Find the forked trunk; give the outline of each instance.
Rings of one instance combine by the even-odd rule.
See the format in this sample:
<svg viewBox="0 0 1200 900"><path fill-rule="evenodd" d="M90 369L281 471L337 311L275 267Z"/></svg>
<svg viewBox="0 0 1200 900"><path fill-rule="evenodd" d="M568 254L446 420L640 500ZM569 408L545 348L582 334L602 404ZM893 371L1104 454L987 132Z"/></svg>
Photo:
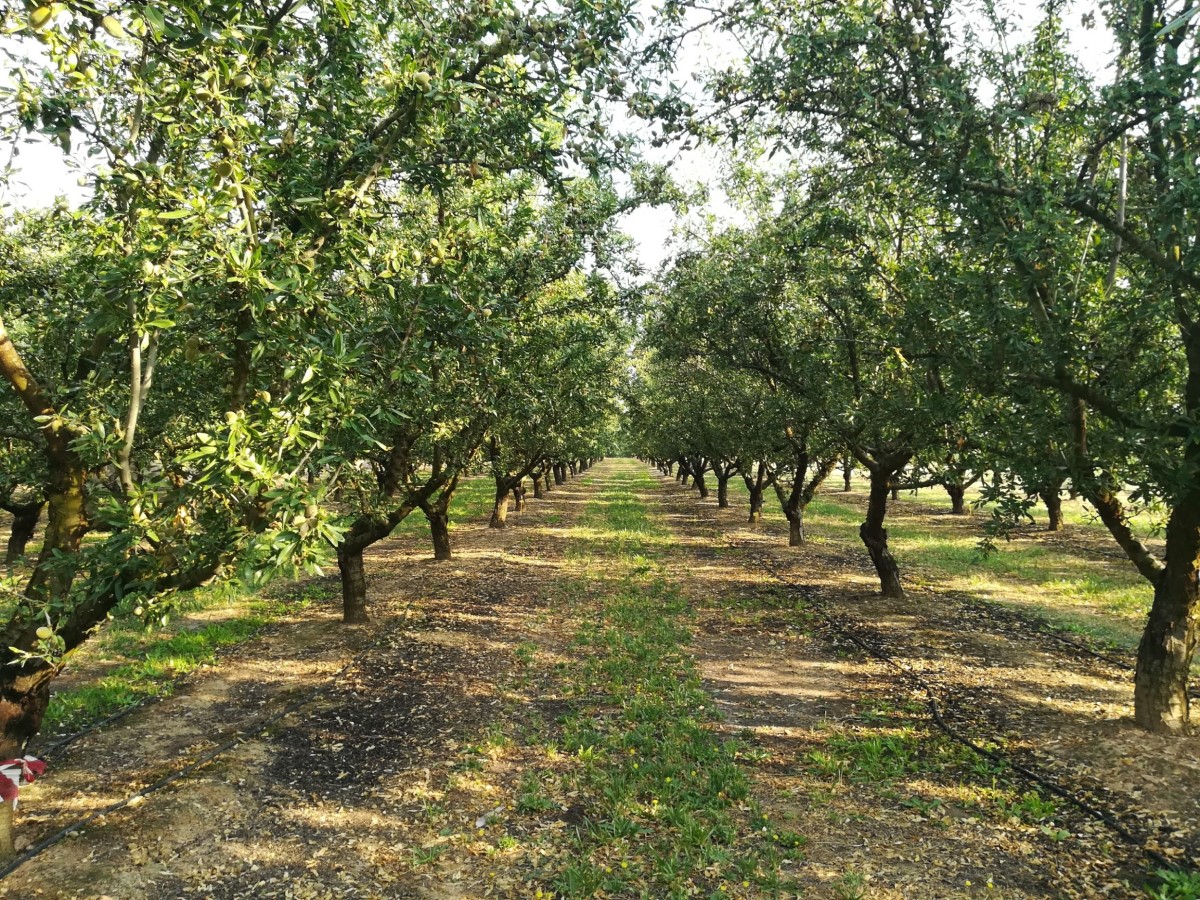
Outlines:
<svg viewBox="0 0 1200 900"><path fill-rule="evenodd" d="M1188 684L1191 667L1198 643L1198 570L1200 566L1200 495L1194 494L1184 497L1173 510L1168 521L1166 565L1156 584L1152 609L1138 649L1135 679L1135 721L1141 726L1155 732L1178 734L1187 733L1189 726Z"/></svg>
<svg viewBox="0 0 1200 900"><path fill-rule="evenodd" d="M13 508L13 514L14 518L6 550L5 565L12 567L18 559L25 555L27 544L32 537L39 521L44 504L38 503Z"/></svg>
<svg viewBox="0 0 1200 900"><path fill-rule="evenodd" d="M447 561L452 559L452 553L448 523L448 513L440 511L435 511L426 514L430 525L432 542L434 553L434 559L438 561Z"/></svg>
<svg viewBox="0 0 1200 900"><path fill-rule="evenodd" d="M886 597L900 598L904 596L897 563L890 553L888 546L888 534L884 524L891 487L892 473L882 470L871 472L868 510L866 519L860 527L860 536L869 554L880 580L882 594Z"/></svg>
<svg viewBox="0 0 1200 900"><path fill-rule="evenodd" d="M348 624L365 624L369 622L367 611L365 571L362 549L344 544L338 547L338 563L341 576L343 603L343 623Z"/></svg>
<svg viewBox="0 0 1200 900"><path fill-rule="evenodd" d="M945 488L951 500L953 515L966 515L965 498L966 488L960 484L946 484Z"/></svg>

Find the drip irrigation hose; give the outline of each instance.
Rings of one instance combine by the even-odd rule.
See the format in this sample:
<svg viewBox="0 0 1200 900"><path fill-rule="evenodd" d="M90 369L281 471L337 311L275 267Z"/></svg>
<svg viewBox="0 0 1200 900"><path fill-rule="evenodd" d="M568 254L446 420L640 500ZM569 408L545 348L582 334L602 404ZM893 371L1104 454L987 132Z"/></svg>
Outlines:
<svg viewBox="0 0 1200 900"><path fill-rule="evenodd" d="M923 692L934 725L955 742L994 762L1007 767L1065 801L1089 817L1103 824L1162 868L1174 871L1195 871L1190 864L1177 862L1150 848L1113 814L1083 799L1073 792L1031 768L1015 761L1003 754L980 745L946 721L933 686L921 675L898 660L881 647L861 637L854 629L828 609L828 605L809 588L780 573L765 556L753 554L761 568L782 584L801 595L807 606L817 611L829 627L853 643L869 655L900 672L908 681Z"/></svg>

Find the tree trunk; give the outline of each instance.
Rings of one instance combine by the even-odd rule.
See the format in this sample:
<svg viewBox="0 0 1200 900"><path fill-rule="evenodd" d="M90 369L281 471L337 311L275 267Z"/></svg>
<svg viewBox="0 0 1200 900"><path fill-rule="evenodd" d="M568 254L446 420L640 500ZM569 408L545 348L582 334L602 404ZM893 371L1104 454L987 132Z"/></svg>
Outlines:
<svg viewBox="0 0 1200 900"><path fill-rule="evenodd" d="M432 542L434 553L434 559L438 561L447 561L452 559L452 553L448 523L448 513L439 511L426 513L430 526Z"/></svg>
<svg viewBox="0 0 1200 900"><path fill-rule="evenodd" d="M729 475L723 476L717 474L718 484L718 507L724 509L729 508L728 487Z"/></svg>
<svg viewBox="0 0 1200 900"><path fill-rule="evenodd" d="M788 514L789 528L789 546L795 547L804 545L805 541L803 514L803 510L796 510Z"/></svg>
<svg viewBox="0 0 1200 900"><path fill-rule="evenodd" d="M748 520L750 524L757 524L762 522L763 516L763 489L752 483L749 486L749 499L750 503L749 516Z"/></svg>
<svg viewBox="0 0 1200 900"><path fill-rule="evenodd" d="M1042 490L1040 496L1047 509L1048 515L1047 531L1056 532L1062 530L1064 523L1060 488Z"/></svg>
<svg viewBox="0 0 1200 900"><path fill-rule="evenodd" d="M14 808L12 801L0 801L0 863L6 862L13 859L16 855L14 829L13 831Z"/></svg>
<svg viewBox="0 0 1200 900"><path fill-rule="evenodd" d="M966 515L965 498L965 494L966 488L960 484L944 484L945 488L952 502L952 515Z"/></svg>
<svg viewBox="0 0 1200 900"><path fill-rule="evenodd" d="M28 542L32 537L39 521L44 504L39 503L13 508L14 519L7 545L5 562L6 566L13 566L20 557L24 556Z"/></svg>
<svg viewBox="0 0 1200 900"><path fill-rule="evenodd" d="M365 624L369 622L367 612L365 571L362 549L343 544L337 548L338 563L341 576L343 601L343 623L348 624Z"/></svg>
<svg viewBox="0 0 1200 900"><path fill-rule="evenodd" d="M852 488L852 481L853 463L851 458L848 454L843 462L843 481L844 483L843 492L851 492Z"/></svg>
<svg viewBox="0 0 1200 900"><path fill-rule="evenodd" d="M706 500L709 496L709 492L703 472L695 475L694 482L696 488L698 489L700 498Z"/></svg>
<svg viewBox="0 0 1200 900"><path fill-rule="evenodd" d="M522 512L525 508L525 489L522 481L520 481L512 488L513 508L515 512Z"/></svg>
<svg viewBox="0 0 1200 900"><path fill-rule="evenodd" d="M1152 609L1138 649L1135 679L1135 722L1153 732L1179 734L1187 733L1189 726L1188 688L1191 666L1200 633L1197 620L1198 572L1200 565L1200 495L1183 497L1168 519L1166 566L1156 584Z"/></svg>
<svg viewBox="0 0 1200 900"><path fill-rule="evenodd" d="M489 525L490 528L505 528L507 525L507 516L509 504L509 491L497 488L494 506Z"/></svg>
<svg viewBox="0 0 1200 900"><path fill-rule="evenodd" d="M900 581L898 565L888 550L888 535L884 525L891 486L892 473L882 470L871 472L869 502L867 516L860 528L860 536L871 558L880 580L882 595L892 598L901 598L905 595Z"/></svg>
<svg viewBox="0 0 1200 900"><path fill-rule="evenodd" d="M566 478L565 465L558 463L553 466L555 485L564 485L566 482Z"/></svg>
<svg viewBox="0 0 1200 900"><path fill-rule="evenodd" d="M72 584L74 571L71 565L50 565L59 553L72 558L78 552L88 528L85 491L86 470L76 464L70 452L58 447L49 454L50 476L47 485L47 520L42 549L34 572L24 589L26 597L50 598L65 596ZM21 661L15 660L0 667L0 760L20 756L27 742L39 731L49 700L51 683L58 673L57 668L41 658ZM22 616L23 604L5 626L2 646L31 650L36 646L35 631L44 622ZM109 604L93 619L79 624L63 635L69 649L78 645L113 604Z"/></svg>
<svg viewBox="0 0 1200 900"><path fill-rule="evenodd" d="M543 499L544 497L543 480L541 475L536 475L532 477L534 499Z"/></svg>

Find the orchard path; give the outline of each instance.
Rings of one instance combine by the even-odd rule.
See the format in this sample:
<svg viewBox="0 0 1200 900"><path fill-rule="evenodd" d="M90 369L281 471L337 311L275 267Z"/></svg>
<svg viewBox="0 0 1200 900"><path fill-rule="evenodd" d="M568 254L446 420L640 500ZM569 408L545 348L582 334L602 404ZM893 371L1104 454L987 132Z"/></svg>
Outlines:
<svg viewBox="0 0 1200 900"><path fill-rule="evenodd" d="M55 763L50 777L24 792L19 832L29 842L136 791L239 732L247 740L203 769L59 844L0 882L0 897L432 898L572 896L807 896L845 898L1140 896L1144 862L1104 830L1037 795L930 729L911 683L827 629L818 611L764 568L764 558L831 608L865 618L905 664L925 672L951 700L961 726L1098 791L1149 830L1161 822L1181 825L1172 847L1195 841L1183 799L1200 796L1194 741L1150 745L1156 764L1132 765L1133 737L1124 721L1128 677L942 597L917 595L905 606L879 601L849 549L815 545L790 551L772 529L747 529L740 510L720 510L630 460L610 460L534 502L503 532L470 525L455 532L455 561L433 564L423 538L402 536L377 548L367 561L373 625L346 630L332 605L316 608L257 639L172 697L80 741ZM666 786L652 797L638 773L671 761L617 751L646 697L679 713L674 723L719 756L730 784L744 778L748 793L693 807L707 773L692 771L687 793ZM620 611L633 597L650 615L678 599L682 652L665 663L682 685L695 673L699 692L680 700L654 671L628 693L628 671L602 652L640 624ZM723 823L694 839L695 854L677 860L653 855L698 821ZM258 725L322 687L323 692L258 735ZM669 721L651 738L669 744Z"/></svg>

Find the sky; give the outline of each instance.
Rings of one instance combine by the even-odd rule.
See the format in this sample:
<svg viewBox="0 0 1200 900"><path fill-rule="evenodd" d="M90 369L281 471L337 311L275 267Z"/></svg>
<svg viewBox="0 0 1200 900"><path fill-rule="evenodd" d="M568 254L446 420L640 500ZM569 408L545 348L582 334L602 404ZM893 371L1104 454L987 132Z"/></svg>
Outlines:
<svg viewBox="0 0 1200 900"><path fill-rule="evenodd" d="M6 190L0 185L0 204L28 208L49 207L62 195L74 206L87 198L87 189L79 184L79 173L69 166L60 148L35 133L18 144L12 162L14 173ZM709 212L722 220L737 221L737 213L719 189L723 163L722 154L714 147L684 150L677 146L645 149L648 161L666 165L671 176L681 184L706 186L710 196ZM670 208L644 208L625 215L622 227L637 243L637 256L643 268L652 274L669 255L671 233L680 222ZM728 38L711 32L698 34L684 46L676 62L675 80L696 89L698 76L709 68L724 68L737 59L737 50ZM1078 26L1082 15L1096 8L1090 0L1079 0L1068 6L1063 18L1071 30L1073 44L1079 58L1096 77L1102 78L1112 59L1104 30L1089 31ZM1035 22L1039 6L1032 0L1013 0L1013 22L1025 25ZM614 127L636 130L642 126L629 118L621 107L614 107ZM656 0L641 0L641 15L649 20ZM0 155L0 167L9 160Z"/></svg>

